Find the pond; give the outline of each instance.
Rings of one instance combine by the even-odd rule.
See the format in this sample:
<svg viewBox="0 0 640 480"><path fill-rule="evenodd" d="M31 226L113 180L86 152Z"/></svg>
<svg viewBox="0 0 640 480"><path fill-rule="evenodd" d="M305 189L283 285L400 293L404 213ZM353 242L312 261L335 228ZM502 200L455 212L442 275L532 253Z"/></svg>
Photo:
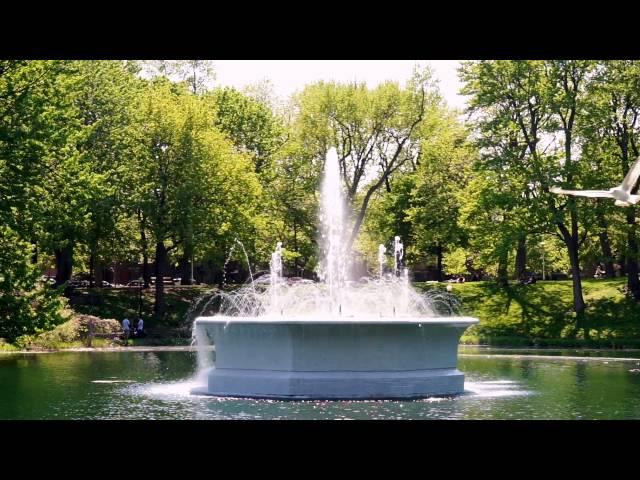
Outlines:
<svg viewBox="0 0 640 480"><path fill-rule="evenodd" d="M640 351L522 350L490 349L461 347L458 367L466 374L465 393L456 397L403 401L284 401L219 398L191 395L190 391L196 384L196 353L191 351L64 352L32 354L0 354L0 419L636 419L640 418Z"/></svg>

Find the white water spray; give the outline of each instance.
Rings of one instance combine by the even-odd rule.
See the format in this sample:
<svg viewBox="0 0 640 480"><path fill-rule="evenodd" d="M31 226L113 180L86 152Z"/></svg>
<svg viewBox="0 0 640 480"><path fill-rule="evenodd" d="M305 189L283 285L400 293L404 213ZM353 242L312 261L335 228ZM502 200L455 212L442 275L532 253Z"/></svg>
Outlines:
<svg viewBox="0 0 640 480"><path fill-rule="evenodd" d="M339 159L335 148L330 148L326 156L325 170L321 193L321 218L322 234L321 245L323 254L319 274L320 278L325 282L328 288L332 311L338 312L342 303L342 296L341 291L347 279L347 261L344 249L346 243L345 232L345 207L341 185Z"/></svg>
<svg viewBox="0 0 640 480"><path fill-rule="evenodd" d="M384 269L384 265L386 261L386 257L385 255L387 250L385 246L381 243L378 248L378 252L379 274L379 279L381 280L383 279Z"/></svg>
<svg viewBox="0 0 640 480"><path fill-rule="evenodd" d="M325 175L322 183L320 216L322 236L320 240L321 254L319 270L320 282L299 279L285 281L282 262L283 244L278 242L270 260L270 275L255 279L251 278L251 283L236 290L221 292L215 297L219 299L219 313L226 316L258 317L266 319L288 317L299 319L333 319L338 318L355 320L386 317L427 317L455 315L459 310L459 302L454 295L438 290L418 292L410 285L408 269L403 267L404 247L399 236L394 237L394 274L386 278L384 274L387 249L383 244L378 246L379 279L375 281L365 279L355 282L348 279L348 265L351 252L345 250L347 233L346 210L342 192L339 163L336 150L332 148L328 152L325 167ZM235 244L243 246L238 240Z"/></svg>
<svg viewBox="0 0 640 480"><path fill-rule="evenodd" d="M400 268L404 254L404 249L403 245L399 236L395 236L394 243L394 275L399 277L400 273Z"/></svg>
<svg viewBox="0 0 640 480"><path fill-rule="evenodd" d="M282 268L282 242L277 242L276 250L272 254L270 264L270 279L271 301L271 313L277 312L279 308L279 291L282 284L283 273Z"/></svg>

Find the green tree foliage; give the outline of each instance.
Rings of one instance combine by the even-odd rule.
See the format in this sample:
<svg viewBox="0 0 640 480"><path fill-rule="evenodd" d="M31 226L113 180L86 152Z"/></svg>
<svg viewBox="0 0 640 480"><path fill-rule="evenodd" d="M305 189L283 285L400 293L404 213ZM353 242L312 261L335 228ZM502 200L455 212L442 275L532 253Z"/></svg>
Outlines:
<svg viewBox="0 0 640 480"><path fill-rule="evenodd" d="M591 79L587 100L586 113L589 119L580 131L584 140L583 154L591 167L587 172L586 185L591 188L605 189L620 182L633 162L640 154L638 146L638 136L640 132L640 68L636 61L610 61L600 63ZM637 234L637 208L633 206L626 208L622 212L609 203L600 201L595 204L595 208L600 246L607 265L608 275L612 276L612 241L609 236L615 236L615 231L611 232L612 225L623 233L624 239L618 250L626 261L627 279L627 288L636 300L640 299L640 285L638 264L640 251ZM638 192L636 185L633 192Z"/></svg>
<svg viewBox="0 0 640 480"><path fill-rule="evenodd" d="M394 82L386 82L372 89L363 84L346 84L319 82L308 86L298 95L297 104L298 111L296 131L304 148L322 161L327 151L333 144L337 148L346 195L353 214L352 230L348 243L350 247L355 242L373 196L383 187L389 192L395 176L415 165L418 160L420 139L417 132L429 109L440 102L440 97L433 83L430 70L417 70L404 89Z"/></svg>
<svg viewBox="0 0 640 480"><path fill-rule="evenodd" d="M61 310L62 305L58 292L40 281L41 274L37 265L30 262L33 246L27 242L23 241L15 231L5 226L0 226L0 338L5 338L10 342L15 341L19 336L31 334L50 329L64 320Z"/></svg>
<svg viewBox="0 0 640 480"><path fill-rule="evenodd" d="M74 127L73 117L69 114L70 102L65 93L70 84L65 74L69 68L69 62L47 61L1 61L0 66L0 244L0 275L1 279L0 335L12 339L58 323L61 318L56 294L38 285L37 280L41 274L36 266L38 238L44 230L43 222L46 218L45 197L50 186L47 178L54 174L69 153L68 138Z"/></svg>
<svg viewBox="0 0 640 480"><path fill-rule="evenodd" d="M317 209L325 154L332 145L338 149L344 190L351 212L350 244L377 270L377 244L384 243L390 251L394 235L402 236L409 265L435 267L441 280L447 273L494 277L503 285L529 271L571 273L576 323L566 327L588 335L588 305L584 302L581 279L590 266L603 262L610 277L618 264L625 269L629 294L640 299L636 206L622 209L607 201L553 195L549 187L603 189L619 183L639 153L640 71L635 61L466 61L460 73L470 105L465 122L443 104L429 69L417 70L405 86L389 81L374 87L355 83L319 82L308 85L287 104L277 102L267 82L244 90L213 88L214 73L212 61L0 61L0 335L10 338L48 328L60 321L59 289L46 288L37 281L45 267L56 264L58 285L63 285L75 272L88 270L99 284L102 267L119 261L142 262L145 280L151 278L150 264L155 262L155 277L169 275L169 266L179 266L184 283L190 283L192 262L209 264L219 272L237 239L244 244L253 271L265 269L276 242L283 242L285 267L288 275L310 275L317 263ZM162 282L157 282L155 311L161 318L166 312ZM235 260L245 263L244 254L237 248Z"/></svg>
<svg viewBox="0 0 640 480"><path fill-rule="evenodd" d="M284 139L284 129L282 123L274 114L267 104L242 93L232 88L222 88L214 90L208 94L208 99L211 103L214 114L214 123L217 128L226 134L238 149L249 154L253 160L255 171L264 175L269 179L272 155L282 146Z"/></svg>
<svg viewBox="0 0 640 480"><path fill-rule="evenodd" d="M205 92L210 89L212 83L216 77L215 73L214 62L210 60L150 60L135 62L134 68L142 73L145 78L154 78L161 77L184 84L192 94L200 94Z"/></svg>
<svg viewBox="0 0 640 480"><path fill-rule="evenodd" d="M155 276L160 278L166 274L170 253L175 249L181 248L184 262L192 258L196 250L210 253L212 248L221 254L231 244L230 237L249 239L253 224L253 211L255 200L260 194L260 185L253 173L246 155L234 151L233 146L211 123L205 99L180 90L164 79L157 79L149 85L141 99L143 151L134 163L135 177L134 207L142 213L155 247ZM162 316L165 308L162 282L156 281L155 313Z"/></svg>
<svg viewBox="0 0 640 480"><path fill-rule="evenodd" d="M520 187L512 190L511 203L513 208L527 209L530 215L516 215L521 222L520 238L530 232L555 233L564 241L571 263L574 292L574 307L580 327L586 305L582 294L579 250L588 233L585 229L591 222L580 222L579 205L574 197L560 198L548 192L549 188L555 184L575 186L580 180L582 164L574 153L577 147L578 125L583 119L582 115L587 81L594 67L593 62L581 61L482 61L465 63L461 75L466 84L464 92L472 96L469 110L478 114L476 123L481 134L479 144L483 150L486 167L493 168L499 185L512 184Z"/></svg>
<svg viewBox="0 0 640 480"><path fill-rule="evenodd" d="M439 278L443 278L442 259L446 252L466 243L466 232L460 220L460 208L465 198L473 157L473 148L467 141L467 133L452 113L444 108L433 108L418 129L420 155L413 169L395 177L392 190L379 195L374 199L364 230L369 243L366 249L370 261L374 264L377 251L376 245L383 242L389 250L394 235L400 236L404 243L406 259L409 263L430 263L435 260Z"/></svg>

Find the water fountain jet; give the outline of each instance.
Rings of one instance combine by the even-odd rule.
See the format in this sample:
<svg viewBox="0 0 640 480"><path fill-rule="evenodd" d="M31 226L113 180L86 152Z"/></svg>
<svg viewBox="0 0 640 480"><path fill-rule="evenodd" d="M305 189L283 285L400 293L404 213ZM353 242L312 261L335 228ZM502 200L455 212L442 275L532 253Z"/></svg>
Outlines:
<svg viewBox="0 0 640 480"><path fill-rule="evenodd" d="M198 339L212 338L215 345L215 367L209 367L207 385L196 392L220 396L291 399L375 399L414 398L461 393L464 389L464 374L457 369L457 349L460 335L478 319L452 315L452 302L439 299L445 292L431 297L414 291L409 284L407 268L401 271L404 249L399 236L394 240L394 275L388 280L383 279L384 251L379 247L380 281L360 283L350 281L348 271L350 252L345 251L345 206L342 193L337 152L331 148L327 154L321 195L322 259L319 275L323 282L286 285L282 281L282 245L279 241L272 258L269 283L265 291L258 291L254 285L228 295L222 301L222 315L197 318L194 324ZM401 308L395 311L398 300Z"/></svg>

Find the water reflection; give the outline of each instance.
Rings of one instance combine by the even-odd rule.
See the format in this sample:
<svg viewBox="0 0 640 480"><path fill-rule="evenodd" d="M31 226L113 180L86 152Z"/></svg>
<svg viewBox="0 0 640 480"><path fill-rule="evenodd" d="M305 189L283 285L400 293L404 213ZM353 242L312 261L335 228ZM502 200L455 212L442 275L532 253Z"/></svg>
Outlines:
<svg viewBox="0 0 640 480"><path fill-rule="evenodd" d="M459 368L466 373L465 393L459 396L406 401L286 401L216 398L189 393L203 380L195 377L196 353L174 352L90 352L0 356L0 419L327 419L605 419L640 418L640 361L619 361L597 358L565 359L496 355L465 355L460 357Z"/></svg>

